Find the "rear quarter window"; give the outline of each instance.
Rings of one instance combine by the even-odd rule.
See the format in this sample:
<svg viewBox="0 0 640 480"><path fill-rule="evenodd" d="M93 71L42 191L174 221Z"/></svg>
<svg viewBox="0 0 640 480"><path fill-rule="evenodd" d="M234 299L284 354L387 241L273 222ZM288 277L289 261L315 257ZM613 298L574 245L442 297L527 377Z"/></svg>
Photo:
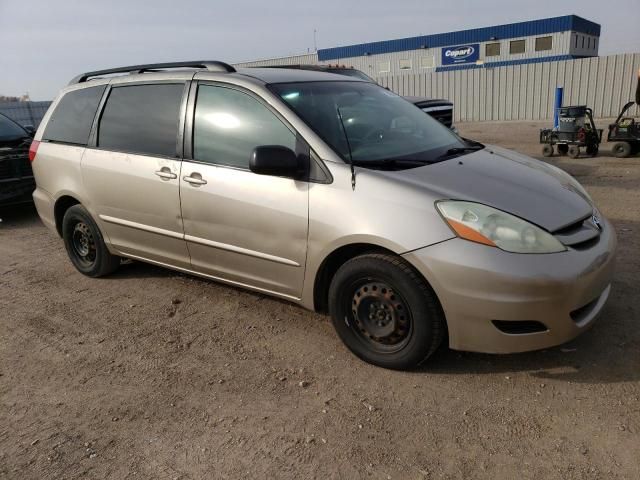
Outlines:
<svg viewBox="0 0 640 480"><path fill-rule="evenodd" d="M43 135L43 140L81 145L87 145L91 127L103 93L107 85L102 85L67 92L56 106L48 122Z"/></svg>

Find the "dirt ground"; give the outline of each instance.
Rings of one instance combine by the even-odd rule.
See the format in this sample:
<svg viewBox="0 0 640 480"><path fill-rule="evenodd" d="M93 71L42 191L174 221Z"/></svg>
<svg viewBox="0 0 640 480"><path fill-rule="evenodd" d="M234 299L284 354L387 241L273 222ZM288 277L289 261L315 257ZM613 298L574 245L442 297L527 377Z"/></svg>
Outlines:
<svg viewBox="0 0 640 480"><path fill-rule="evenodd" d="M569 344L541 352L504 356L463 353L441 348L421 370L410 372L387 371L363 363L345 350L327 318L281 301L139 263L127 264L111 277L93 280L78 274L67 259L61 240L44 228L31 207L1 212L0 235L0 479L96 478L215 479L249 478L428 479L484 478L489 479L637 479L640 473L640 159L615 159L604 154L597 159L551 159L580 180L615 225L619 239L619 259L612 294L596 327ZM464 135L539 156L536 122L461 124Z"/></svg>

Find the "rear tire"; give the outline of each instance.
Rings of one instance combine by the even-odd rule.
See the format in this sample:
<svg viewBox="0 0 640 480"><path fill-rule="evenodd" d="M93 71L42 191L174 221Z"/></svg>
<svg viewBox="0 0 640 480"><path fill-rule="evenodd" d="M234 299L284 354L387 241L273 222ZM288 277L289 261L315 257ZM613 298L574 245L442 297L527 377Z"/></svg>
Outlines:
<svg viewBox="0 0 640 480"><path fill-rule="evenodd" d="M572 158L576 158L579 157L580 153L580 149L579 147L575 145L571 145L568 149L568 156Z"/></svg>
<svg viewBox="0 0 640 480"><path fill-rule="evenodd" d="M545 144L542 148L542 153L544 157L549 157L553 156L554 151L553 146L549 144Z"/></svg>
<svg viewBox="0 0 640 480"><path fill-rule="evenodd" d="M112 255L108 250L98 227L86 209L81 205L74 205L67 210L63 218L62 230L65 247L72 263L79 272L90 277L100 277L114 272L120 264L120 257Z"/></svg>
<svg viewBox="0 0 640 480"><path fill-rule="evenodd" d="M329 307L335 329L346 346L358 357L371 364L392 369L409 369L425 361L440 345L445 334L445 320L443 311L435 294L428 284L406 263L400 258L385 254L365 254L345 262L336 273L329 288Z"/></svg>
<svg viewBox="0 0 640 480"><path fill-rule="evenodd" d="M627 142L618 142L613 145L612 151L615 157L620 158L624 158L628 157L631 153L631 145Z"/></svg>

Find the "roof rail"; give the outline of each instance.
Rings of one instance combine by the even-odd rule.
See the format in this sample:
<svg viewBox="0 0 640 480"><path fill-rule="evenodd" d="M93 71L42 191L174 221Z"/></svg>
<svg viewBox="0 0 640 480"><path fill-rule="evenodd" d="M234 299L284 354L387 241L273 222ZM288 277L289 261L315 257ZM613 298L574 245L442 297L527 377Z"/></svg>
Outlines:
<svg viewBox="0 0 640 480"><path fill-rule="evenodd" d="M177 68L196 68L205 69L209 71L224 72L231 73L236 72L234 67L226 63L219 61L187 61L185 62L179 62L161 63L131 66L114 68L83 73L73 78L68 84L71 85L88 81L90 78L105 75L117 73L140 73L159 70Z"/></svg>

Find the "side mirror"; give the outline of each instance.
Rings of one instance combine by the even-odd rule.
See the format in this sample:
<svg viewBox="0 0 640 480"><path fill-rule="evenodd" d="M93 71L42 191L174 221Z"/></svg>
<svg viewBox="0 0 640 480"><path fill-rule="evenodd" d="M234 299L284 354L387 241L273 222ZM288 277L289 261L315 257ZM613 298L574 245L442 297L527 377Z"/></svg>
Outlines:
<svg viewBox="0 0 640 480"><path fill-rule="evenodd" d="M22 128L24 128L30 136L34 136L36 130L33 125L26 125Z"/></svg>
<svg viewBox="0 0 640 480"><path fill-rule="evenodd" d="M262 175L278 176L297 179L302 177L305 169L303 164L292 150L284 146L270 145L256 147L253 151L250 158L250 170L254 173Z"/></svg>

